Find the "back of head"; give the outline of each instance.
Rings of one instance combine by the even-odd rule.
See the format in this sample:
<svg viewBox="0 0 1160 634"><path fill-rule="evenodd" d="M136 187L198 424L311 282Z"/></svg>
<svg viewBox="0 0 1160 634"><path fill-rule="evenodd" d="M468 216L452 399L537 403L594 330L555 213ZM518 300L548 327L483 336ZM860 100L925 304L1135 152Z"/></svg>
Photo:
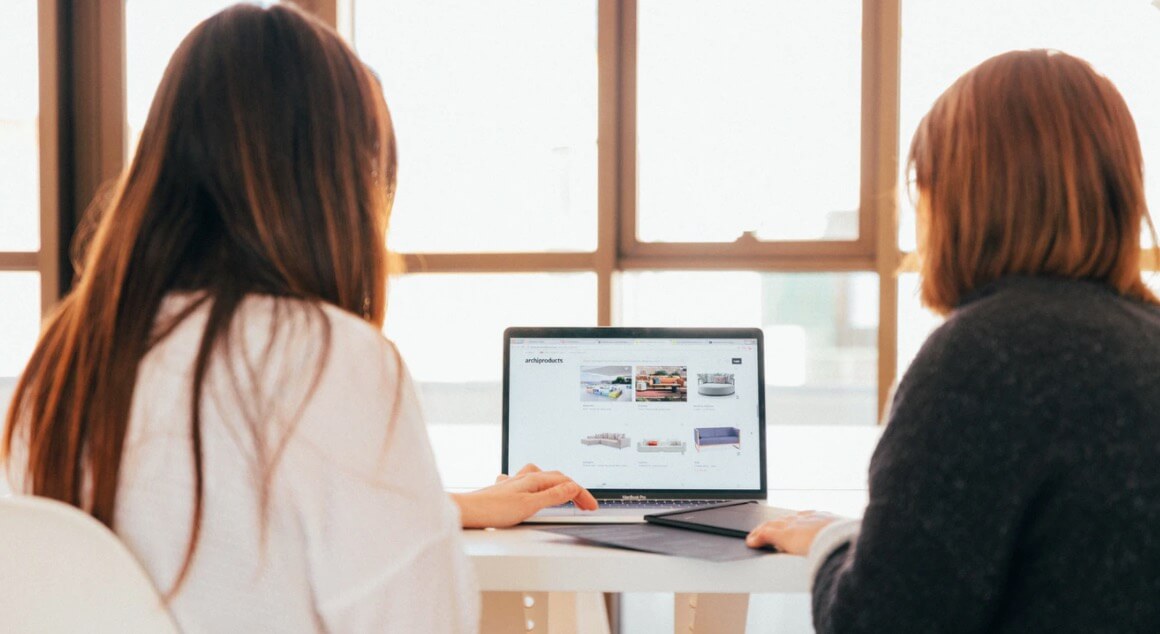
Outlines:
<svg viewBox="0 0 1160 634"><path fill-rule="evenodd" d="M395 150L389 115L376 78L332 29L292 7L238 5L205 20L185 38L169 63L155 97L136 152L89 244L76 286L50 319L13 396L4 446L6 455L17 441L27 462L21 480L28 491L82 507L111 527L122 451L140 360L163 334L154 322L163 298L174 291L195 291L211 308L194 367L191 442L198 468L193 533L187 567L196 541L201 509L200 394L211 354L228 343L229 324L247 294L332 303L381 326L385 305L386 262L385 235L395 175Z"/></svg>
<svg viewBox="0 0 1160 634"><path fill-rule="evenodd" d="M143 252L137 263L171 277L170 287L216 290L227 282L241 291L324 300L381 323L383 304L384 237L395 168L393 137L381 92L371 73L330 29L292 7L237 5L206 20L189 34L172 58L155 98L120 196L96 241L88 267L100 267L103 243L136 233L139 240L166 247Z"/></svg>
<svg viewBox="0 0 1160 634"><path fill-rule="evenodd" d="M912 142L909 159L919 193L923 302L943 314L958 306L964 295L1008 275L1048 276L1103 282L1130 297L1156 303L1140 276L1140 235L1145 221L1151 226L1144 197L1142 155L1133 119L1114 85L1081 60L1056 51L1013 51L989 59L959 78L936 102L920 124Z"/></svg>

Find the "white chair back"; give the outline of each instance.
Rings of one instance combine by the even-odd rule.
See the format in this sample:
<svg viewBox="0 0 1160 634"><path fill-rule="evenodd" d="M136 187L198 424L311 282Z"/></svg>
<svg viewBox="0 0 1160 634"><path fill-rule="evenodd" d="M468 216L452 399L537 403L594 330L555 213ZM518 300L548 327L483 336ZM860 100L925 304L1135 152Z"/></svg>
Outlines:
<svg viewBox="0 0 1160 634"><path fill-rule="evenodd" d="M49 499L28 496L0 497L0 632L59 632L176 634L177 629L152 582L134 557L112 532L89 515L69 505Z"/></svg>

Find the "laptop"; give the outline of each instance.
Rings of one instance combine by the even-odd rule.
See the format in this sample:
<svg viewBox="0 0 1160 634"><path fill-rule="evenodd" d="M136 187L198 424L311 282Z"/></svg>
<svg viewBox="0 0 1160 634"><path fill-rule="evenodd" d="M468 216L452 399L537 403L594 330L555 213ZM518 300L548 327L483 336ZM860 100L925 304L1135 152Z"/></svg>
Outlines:
<svg viewBox="0 0 1160 634"><path fill-rule="evenodd" d="M599 511L581 511L570 504L541 511L527 521L533 523L610 523L643 522L645 514L738 501L767 499L763 349L762 331L752 328L508 328L504 335L503 429L502 472L512 473L530 462L545 470L560 470L590 490L600 503Z"/></svg>

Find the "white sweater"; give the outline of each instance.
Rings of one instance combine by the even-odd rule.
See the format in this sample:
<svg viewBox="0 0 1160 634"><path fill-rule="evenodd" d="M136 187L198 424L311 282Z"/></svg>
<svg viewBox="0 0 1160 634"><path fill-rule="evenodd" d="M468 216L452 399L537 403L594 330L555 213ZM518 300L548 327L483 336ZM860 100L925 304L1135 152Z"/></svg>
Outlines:
<svg viewBox="0 0 1160 634"><path fill-rule="evenodd" d="M229 364L220 354L212 365L201 401L205 492L200 540L193 567L170 607L183 632L474 632L478 630L479 596L461 541L457 510L442 490L411 382L393 346L371 325L335 307L325 305L321 313L299 302L251 297L240 308L231 336ZM184 558L191 524L194 480L190 440L191 381L193 364L209 308L203 305L145 357L139 370L118 490L115 531L140 560L162 593L170 588ZM276 460L265 511L261 511L259 462ZM161 321L189 304L190 295L169 297L161 309ZM317 376L327 329L331 340L323 372ZM259 421L264 439L256 443L248 421Z"/></svg>

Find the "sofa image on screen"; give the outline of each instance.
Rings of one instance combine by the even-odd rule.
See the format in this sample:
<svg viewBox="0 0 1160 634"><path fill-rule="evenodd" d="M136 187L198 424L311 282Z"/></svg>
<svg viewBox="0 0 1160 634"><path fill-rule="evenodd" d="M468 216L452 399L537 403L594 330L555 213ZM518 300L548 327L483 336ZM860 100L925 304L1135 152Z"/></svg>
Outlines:
<svg viewBox="0 0 1160 634"><path fill-rule="evenodd" d="M739 449L740 447L740 429L732 427L710 427L706 428L694 428L694 434L695 446L699 452L702 447L724 445L731 445Z"/></svg>
<svg viewBox="0 0 1160 634"><path fill-rule="evenodd" d="M698 375L698 382L697 393L704 396L722 396L733 395L735 392L735 378L733 373L702 373Z"/></svg>
<svg viewBox="0 0 1160 634"><path fill-rule="evenodd" d="M660 452L685 453L687 447L687 443L677 440L666 440L647 439L639 441L636 445L637 452Z"/></svg>
<svg viewBox="0 0 1160 634"><path fill-rule="evenodd" d="M633 402L632 366L581 366L579 376L581 389L580 398L581 402L607 402L611 401L628 402Z"/></svg>
<svg viewBox="0 0 1160 634"><path fill-rule="evenodd" d="M630 392L632 386L619 386L597 385L595 386L585 386L585 393L597 396L603 396L613 400L620 399L626 392Z"/></svg>
<svg viewBox="0 0 1160 634"><path fill-rule="evenodd" d="M623 433L601 433L591 435L581 439L581 444L591 446L602 445L620 449L628 447L630 443L630 439Z"/></svg>
<svg viewBox="0 0 1160 634"><path fill-rule="evenodd" d="M640 402L662 401L687 402L687 388L686 384L687 366L638 366L636 370L635 385L635 401Z"/></svg>

